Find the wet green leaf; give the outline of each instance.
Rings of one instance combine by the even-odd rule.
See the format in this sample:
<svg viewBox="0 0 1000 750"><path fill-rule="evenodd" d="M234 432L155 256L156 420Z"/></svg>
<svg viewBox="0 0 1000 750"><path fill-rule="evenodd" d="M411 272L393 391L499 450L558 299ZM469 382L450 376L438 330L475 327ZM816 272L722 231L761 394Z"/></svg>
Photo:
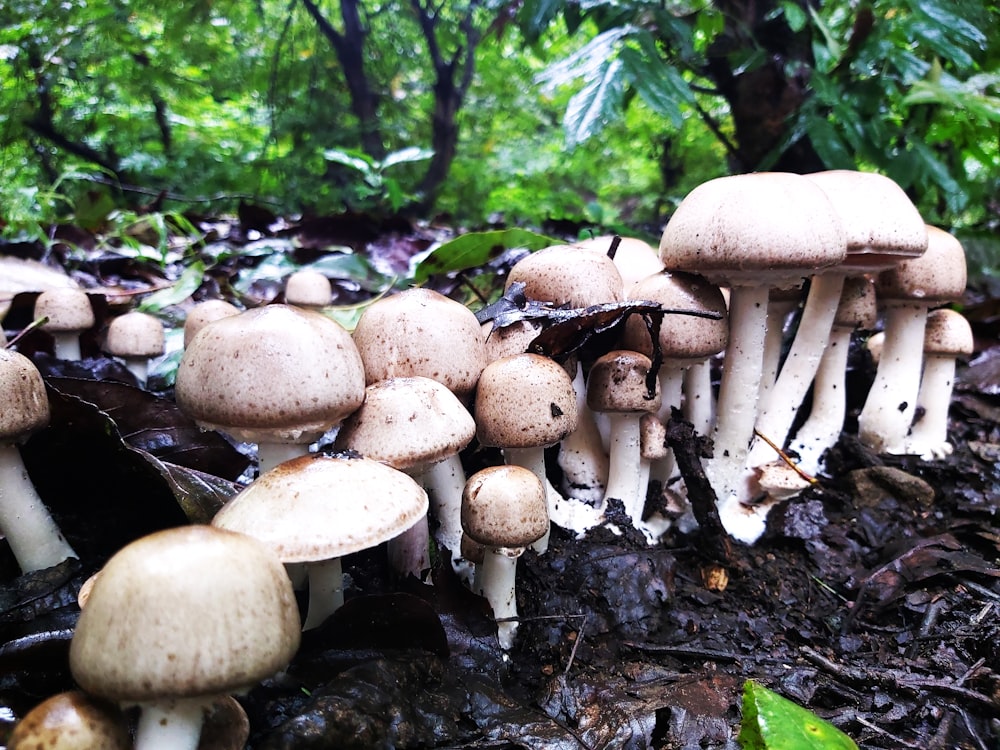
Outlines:
<svg viewBox="0 0 1000 750"><path fill-rule="evenodd" d="M153 293L143 299L137 307L140 312L155 313L168 306L180 303L192 295L204 281L205 271L205 264L197 260L186 269L172 286Z"/></svg>
<svg viewBox="0 0 1000 750"><path fill-rule="evenodd" d="M845 734L829 723L791 701L748 679L744 684L743 699L743 719L741 731L737 739L744 750L857 750L857 745Z"/></svg>
<svg viewBox="0 0 1000 750"><path fill-rule="evenodd" d="M414 271L413 281L419 285L433 275L463 270L480 266L486 263L499 251L517 247L524 247L534 251L557 243L560 241L526 230L515 228L511 229L465 234L443 244L436 248L419 262Z"/></svg>

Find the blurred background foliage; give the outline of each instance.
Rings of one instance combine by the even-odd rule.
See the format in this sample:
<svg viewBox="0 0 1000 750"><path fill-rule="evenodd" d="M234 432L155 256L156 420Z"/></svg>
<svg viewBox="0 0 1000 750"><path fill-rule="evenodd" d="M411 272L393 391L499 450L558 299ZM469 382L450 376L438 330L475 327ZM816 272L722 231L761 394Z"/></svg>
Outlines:
<svg viewBox="0 0 1000 750"><path fill-rule="evenodd" d="M728 173L767 169L863 168L886 172L907 189L928 221L959 231L978 270L997 271L1000 259L1000 13L996 2L970 3L959 0L658 0L253 0L132 1L22 0L0 6L0 222L6 237L32 237L59 219L94 225L117 212L223 213L243 202L265 204L277 213L329 213L346 209L445 217L461 226L530 225L560 219L655 236L677 202L700 181Z"/></svg>

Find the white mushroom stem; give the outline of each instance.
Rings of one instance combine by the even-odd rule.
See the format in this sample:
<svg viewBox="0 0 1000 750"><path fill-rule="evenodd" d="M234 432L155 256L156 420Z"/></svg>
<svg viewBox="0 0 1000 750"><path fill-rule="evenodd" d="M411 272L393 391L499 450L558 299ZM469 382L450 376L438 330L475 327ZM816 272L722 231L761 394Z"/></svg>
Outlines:
<svg viewBox="0 0 1000 750"><path fill-rule="evenodd" d="M577 404L578 415L577 428L561 441L557 461L563 473L562 487L567 496L595 504L599 503L604 496L608 475L608 457L604 449L600 433L594 419L594 414L586 404L586 386L581 367L578 363L573 383Z"/></svg>
<svg viewBox="0 0 1000 750"><path fill-rule="evenodd" d="M309 448L307 444L282 443L261 442L257 444L258 466L258 473L263 474L282 463L309 454Z"/></svg>
<svg viewBox="0 0 1000 750"><path fill-rule="evenodd" d="M410 575L422 580L423 573L431 568L429 548L430 540L428 521L426 514L410 528L390 540L387 545L387 550L390 569L402 577Z"/></svg>
<svg viewBox="0 0 1000 750"><path fill-rule="evenodd" d="M18 448L12 444L0 444L0 527L23 573L49 568L77 555L61 533L38 494L28 475Z"/></svg>
<svg viewBox="0 0 1000 750"><path fill-rule="evenodd" d="M755 429L778 447L783 447L800 406L805 397L818 369L821 358L828 342L844 285L844 273L828 272L813 276L804 309L790 349L774 384L760 404ZM775 450L765 441L758 438L751 449L748 459L749 466L759 466L776 458Z"/></svg>
<svg viewBox="0 0 1000 750"><path fill-rule="evenodd" d="M429 495L431 506L431 513L436 519L438 524L435 534L436 540L450 551L453 561L459 558L462 538L461 513L462 494L466 480L465 472L458 454L454 454L428 467L422 475L422 482Z"/></svg>
<svg viewBox="0 0 1000 750"><path fill-rule="evenodd" d="M515 583L517 562L524 548L488 547L476 581L482 594L491 605L498 627L498 639L502 649L509 650L513 644L518 625L516 619L517 615Z"/></svg>
<svg viewBox="0 0 1000 750"><path fill-rule="evenodd" d="M661 405L656 415L662 424L666 425L671 417L673 407L680 408L683 396L683 387L685 368L669 361L664 361L658 374L661 394ZM672 450L668 450L664 457L652 460L649 464L649 471L646 481L639 480L640 492L644 495L649 478L665 484L674 473L676 466Z"/></svg>
<svg viewBox="0 0 1000 750"><path fill-rule="evenodd" d="M906 436L914 414L918 394L927 311L927 304L895 302L886 307L884 321L885 341L874 380L859 418L859 437L863 443L878 453L902 453L906 451Z"/></svg>
<svg viewBox="0 0 1000 750"><path fill-rule="evenodd" d="M503 448L505 462L509 465L517 465L529 470L535 475L546 489L546 497L550 520L558 511L557 505L561 499L558 494L548 481L545 464L544 447L531 447L529 448ZM548 548L550 533L546 532L541 538L529 545L532 550L539 554L545 553Z"/></svg>
<svg viewBox="0 0 1000 750"><path fill-rule="evenodd" d="M925 357L921 383L919 387L918 404L924 409L923 416L912 426L907 444L907 453L919 454L926 460L944 457L952 453L953 448L947 439L948 416L956 368L955 356L931 356Z"/></svg>
<svg viewBox="0 0 1000 750"><path fill-rule="evenodd" d="M344 603L342 563L340 557L335 557L328 560L309 562L306 567L308 574L308 589L309 599L307 615L303 624L303 631L318 627Z"/></svg>
<svg viewBox="0 0 1000 750"><path fill-rule="evenodd" d="M61 360L74 361L79 361L82 357L79 337L79 333L71 331L54 331L50 332L53 337L54 343L54 353L55 357Z"/></svg>
<svg viewBox="0 0 1000 750"><path fill-rule="evenodd" d="M705 361L691 365L685 372L683 378L683 387L684 395L682 411L686 420L692 423L696 432L701 435L709 435L715 422L715 403L711 381L711 359Z"/></svg>
<svg viewBox="0 0 1000 750"><path fill-rule="evenodd" d="M142 703L135 739L135 750L197 750L199 743L204 717L212 702L212 698L194 698L192 699L165 699L161 701Z"/></svg>
<svg viewBox="0 0 1000 750"><path fill-rule="evenodd" d="M784 298L769 299L762 370L762 375L759 387L759 398L762 403L774 385L780 368L786 320L797 305L797 301Z"/></svg>
<svg viewBox="0 0 1000 750"><path fill-rule="evenodd" d="M836 326L831 332L829 342L814 379L812 404L809 416L796 433L789 447L799 456L798 468L810 475L818 473L822 466L822 456L838 439L843 428L846 412L846 372L852 327Z"/></svg>
<svg viewBox="0 0 1000 750"><path fill-rule="evenodd" d="M606 510L608 498L617 498L623 503L625 511L637 528L641 524L645 502L645 487L639 487L641 479L640 465L641 461L640 442L640 413L608 413L610 427L609 478L601 511Z"/></svg>
<svg viewBox="0 0 1000 750"><path fill-rule="evenodd" d="M148 379L149 359L146 357L124 357L124 362L126 367L136 379L140 386L145 387Z"/></svg>

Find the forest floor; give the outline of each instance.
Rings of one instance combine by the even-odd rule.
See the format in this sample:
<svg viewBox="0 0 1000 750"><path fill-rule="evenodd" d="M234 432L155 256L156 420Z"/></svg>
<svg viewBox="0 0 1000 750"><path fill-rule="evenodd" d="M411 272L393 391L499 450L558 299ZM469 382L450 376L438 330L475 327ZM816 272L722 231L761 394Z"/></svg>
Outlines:
<svg viewBox="0 0 1000 750"><path fill-rule="evenodd" d="M347 559L348 602L324 627L308 632L289 670L240 698L251 720L250 747L259 750L326 748L737 748L744 680L753 679L832 722L864 748L993 749L1000 746L1000 341L1000 283L985 279L971 285L962 306L976 333L977 353L959 371L951 415L952 456L936 461L872 455L853 438L851 421L817 484L772 512L766 537L752 547L734 545L728 552L703 534L673 532L652 548L636 535L617 536L599 530L579 540L557 528L547 554L524 553L517 572L520 625L513 650L500 652L488 605L463 587L444 565L432 570L433 584L392 581L377 550ZM84 363L71 367L49 357L45 337L36 332L19 344L47 376L53 421L22 448L30 474L81 557L55 569L20 577L7 550L0 556L0 720L8 726L40 699L73 686L66 659L81 583L124 543L154 529L205 519L235 490L248 462L226 442L198 431L177 410L165 383L150 393L128 385L128 376L91 346ZM83 286L139 290L160 286L164 271L102 250L71 269ZM398 226L389 231L335 243L351 245L383 273L392 273L430 242L426 233ZM264 255L215 264L198 294L224 296L239 269L258 268ZM856 416L873 370L860 347L853 355L848 408ZM30 321L31 294L18 294L3 324L14 332ZM323 257L327 239L296 245L300 263ZM367 290L346 279L339 288L341 302L357 302ZM0 245L0 255L41 256L41 249ZM260 294L279 287L263 275L251 286ZM431 282L454 292L454 279ZM468 462L489 461L482 453L471 453Z"/></svg>

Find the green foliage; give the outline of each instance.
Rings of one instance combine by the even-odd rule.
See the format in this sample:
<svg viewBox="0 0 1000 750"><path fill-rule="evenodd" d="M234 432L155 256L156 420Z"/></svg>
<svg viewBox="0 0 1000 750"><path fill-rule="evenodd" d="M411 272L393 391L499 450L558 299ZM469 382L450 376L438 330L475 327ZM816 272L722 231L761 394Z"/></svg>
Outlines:
<svg viewBox="0 0 1000 750"><path fill-rule="evenodd" d="M356 172L361 180L353 185L351 198L347 201L354 209L365 210L378 210L388 207L393 213L397 212L405 205L416 199L416 193L407 190L399 180L384 173L395 165L421 162L431 158L433 151L414 147L409 147L389 154L384 159L378 160L359 150L326 149L323 156L326 160L348 167Z"/></svg>
<svg viewBox="0 0 1000 750"><path fill-rule="evenodd" d="M857 745L845 734L830 724L785 698L748 679L744 684L743 697L743 719L738 741L743 750L857 750Z"/></svg>
<svg viewBox="0 0 1000 750"><path fill-rule="evenodd" d="M531 250L536 250L558 243L557 240L525 230L513 229L484 232L470 232L440 245L418 262L414 270L412 281L416 284L423 283L432 275L481 267L502 250L521 247Z"/></svg>

